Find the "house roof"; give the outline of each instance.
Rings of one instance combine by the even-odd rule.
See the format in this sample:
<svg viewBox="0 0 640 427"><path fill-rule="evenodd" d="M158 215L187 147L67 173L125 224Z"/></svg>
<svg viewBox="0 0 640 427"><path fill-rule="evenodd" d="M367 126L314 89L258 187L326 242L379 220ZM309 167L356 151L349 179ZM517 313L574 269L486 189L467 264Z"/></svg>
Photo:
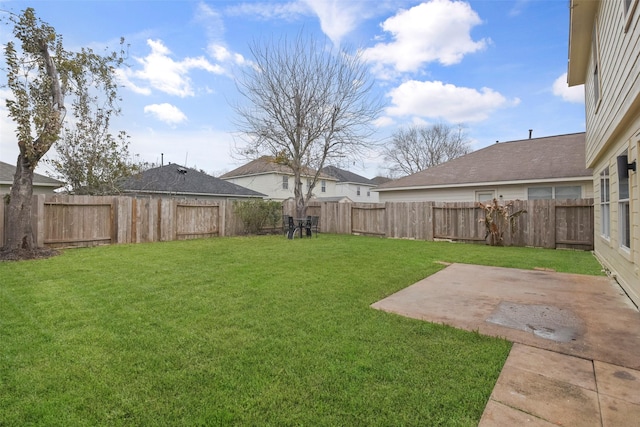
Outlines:
<svg viewBox="0 0 640 427"><path fill-rule="evenodd" d="M124 192L171 193L186 195L229 196L254 197L266 197L266 195L203 173L193 169L171 163L167 165L150 169L125 180L121 186Z"/></svg>
<svg viewBox="0 0 640 427"><path fill-rule="evenodd" d="M0 184L9 185L13 184L16 166L0 161ZM36 173L34 173L33 182L33 186L43 186L47 187L58 188L64 186L64 182Z"/></svg>
<svg viewBox="0 0 640 427"><path fill-rule="evenodd" d="M377 191L385 191L412 188L454 186L472 185L472 184L522 181L526 182L553 179L592 178L592 171L585 166L585 132L571 134L498 143L408 176L385 183L376 188Z"/></svg>
<svg viewBox="0 0 640 427"><path fill-rule="evenodd" d="M335 166L327 166L323 168L320 171L337 179L339 183L352 183L375 186L376 184L369 179L349 171L341 169Z"/></svg>
<svg viewBox="0 0 640 427"><path fill-rule="evenodd" d="M273 156L263 156L220 176L222 179L264 174L273 173L277 173L289 175L294 175L290 167L276 162ZM316 172L309 168L303 168L303 176L313 176ZM322 174L321 175L324 179L332 177Z"/></svg>
<svg viewBox="0 0 640 427"><path fill-rule="evenodd" d="M392 178L385 177L381 176L377 176L371 179L371 180L374 184L379 185L392 181Z"/></svg>

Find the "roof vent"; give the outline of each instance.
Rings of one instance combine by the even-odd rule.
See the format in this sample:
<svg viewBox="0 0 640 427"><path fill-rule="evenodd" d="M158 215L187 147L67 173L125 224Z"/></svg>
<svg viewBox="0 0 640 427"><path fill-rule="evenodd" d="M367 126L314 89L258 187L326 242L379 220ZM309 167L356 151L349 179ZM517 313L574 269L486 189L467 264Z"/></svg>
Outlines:
<svg viewBox="0 0 640 427"><path fill-rule="evenodd" d="M532 137L532 135L533 129L529 129L529 139L533 138Z"/></svg>

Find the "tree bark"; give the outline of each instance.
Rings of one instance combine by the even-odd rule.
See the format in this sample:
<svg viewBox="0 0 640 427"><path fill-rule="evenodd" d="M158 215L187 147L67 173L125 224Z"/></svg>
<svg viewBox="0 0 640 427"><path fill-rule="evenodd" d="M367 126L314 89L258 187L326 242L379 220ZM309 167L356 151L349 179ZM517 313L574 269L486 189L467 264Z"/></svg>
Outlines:
<svg viewBox="0 0 640 427"><path fill-rule="evenodd" d="M31 213L32 209L33 181L34 169L21 153L18 158L13 184L11 189L9 206L8 207L8 226L6 243L4 250L12 251L23 250L30 250L34 249L34 242L32 226L32 217Z"/></svg>

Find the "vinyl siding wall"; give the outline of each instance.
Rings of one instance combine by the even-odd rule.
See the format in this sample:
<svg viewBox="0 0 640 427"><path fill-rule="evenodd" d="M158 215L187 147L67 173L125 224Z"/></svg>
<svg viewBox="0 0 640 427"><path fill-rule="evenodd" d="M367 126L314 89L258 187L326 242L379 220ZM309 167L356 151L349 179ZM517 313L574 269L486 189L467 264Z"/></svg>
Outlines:
<svg viewBox="0 0 640 427"><path fill-rule="evenodd" d="M623 1L601 1L595 19L596 32L598 36L599 50L600 100L597 104L594 99L594 70L595 58L592 51L585 82L587 131L587 166L594 169L595 228L596 232L594 246L596 255L631 297L635 304L640 305L640 173L639 147L640 130L640 5L636 5L633 16L627 18L624 13ZM639 172L629 171L630 192L629 196L630 210L630 249L621 248L620 240L618 175L616 157L627 150L629 162L637 161ZM610 238L601 236L600 174L608 165L610 173ZM629 18L630 25L626 32L624 27Z"/></svg>
<svg viewBox="0 0 640 427"><path fill-rule="evenodd" d="M575 181L505 185L453 188L429 189L421 189L397 191L380 191L379 196L380 202L409 201L459 202L477 202L476 195L479 191L483 193L493 191L494 197L498 197L502 196L502 200L528 200L528 187L569 186L582 186L582 198L593 198L593 183L588 177L583 181Z"/></svg>
<svg viewBox="0 0 640 427"><path fill-rule="evenodd" d="M282 186L284 174L276 173L270 173L256 175L239 177L223 178L227 181L244 187L267 195L269 199L278 200L283 200L294 197L294 179L293 175L288 175L288 189L283 189ZM313 192L316 197L331 197L336 196L336 182L331 180L326 180L326 192L322 194L321 187L321 179L319 179L314 188ZM307 178L302 177L303 188L303 192L307 192Z"/></svg>

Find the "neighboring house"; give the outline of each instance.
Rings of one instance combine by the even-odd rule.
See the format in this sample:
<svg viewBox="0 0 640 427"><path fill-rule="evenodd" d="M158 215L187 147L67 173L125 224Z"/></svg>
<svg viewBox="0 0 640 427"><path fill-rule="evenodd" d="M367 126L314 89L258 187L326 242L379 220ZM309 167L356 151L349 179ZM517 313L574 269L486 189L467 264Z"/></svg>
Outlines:
<svg viewBox="0 0 640 427"><path fill-rule="evenodd" d="M64 183L56 179L52 178L36 173L34 173L33 182L33 194L54 194L54 190L63 187ZM0 161L0 194L10 193L11 186L12 186L16 169L15 165L13 165Z"/></svg>
<svg viewBox="0 0 640 427"><path fill-rule="evenodd" d="M570 4L569 54L568 77L569 86L584 84L586 115L586 165L593 169L596 232L594 243L595 253L636 304L640 306L640 176L638 168L638 159L640 155L640 13L639 0L602 1L584 0L572 0Z"/></svg>
<svg viewBox="0 0 640 427"><path fill-rule="evenodd" d="M349 171L338 168L334 166L327 166L321 169L321 172L336 179L335 190L334 196L345 196L354 202L377 203L379 200L377 191L371 191L378 185L371 180ZM324 197L322 190L324 184L320 181L320 185L321 189L319 197Z"/></svg>
<svg viewBox="0 0 640 427"><path fill-rule="evenodd" d="M150 169L127 179L121 185L123 194L160 197L167 196L189 199L263 199L265 195L247 188L219 179L193 169L171 163L167 165Z"/></svg>
<svg viewBox="0 0 640 427"><path fill-rule="evenodd" d="M278 200L285 200L294 196L294 177L293 173L289 167L275 162L273 157L267 156L263 156L223 175L220 178L226 181L266 194L269 199ZM321 174L314 190L314 194L318 197L337 195L336 190L337 179L325 174ZM306 169L302 173L303 191L307 190L314 176L314 170Z"/></svg>
<svg viewBox="0 0 640 427"><path fill-rule="evenodd" d="M592 170L585 168L585 133L571 134L498 143L408 176L382 184L376 188L381 202L394 201L425 201L458 202L488 201L495 198L499 200L560 199L593 198Z"/></svg>

